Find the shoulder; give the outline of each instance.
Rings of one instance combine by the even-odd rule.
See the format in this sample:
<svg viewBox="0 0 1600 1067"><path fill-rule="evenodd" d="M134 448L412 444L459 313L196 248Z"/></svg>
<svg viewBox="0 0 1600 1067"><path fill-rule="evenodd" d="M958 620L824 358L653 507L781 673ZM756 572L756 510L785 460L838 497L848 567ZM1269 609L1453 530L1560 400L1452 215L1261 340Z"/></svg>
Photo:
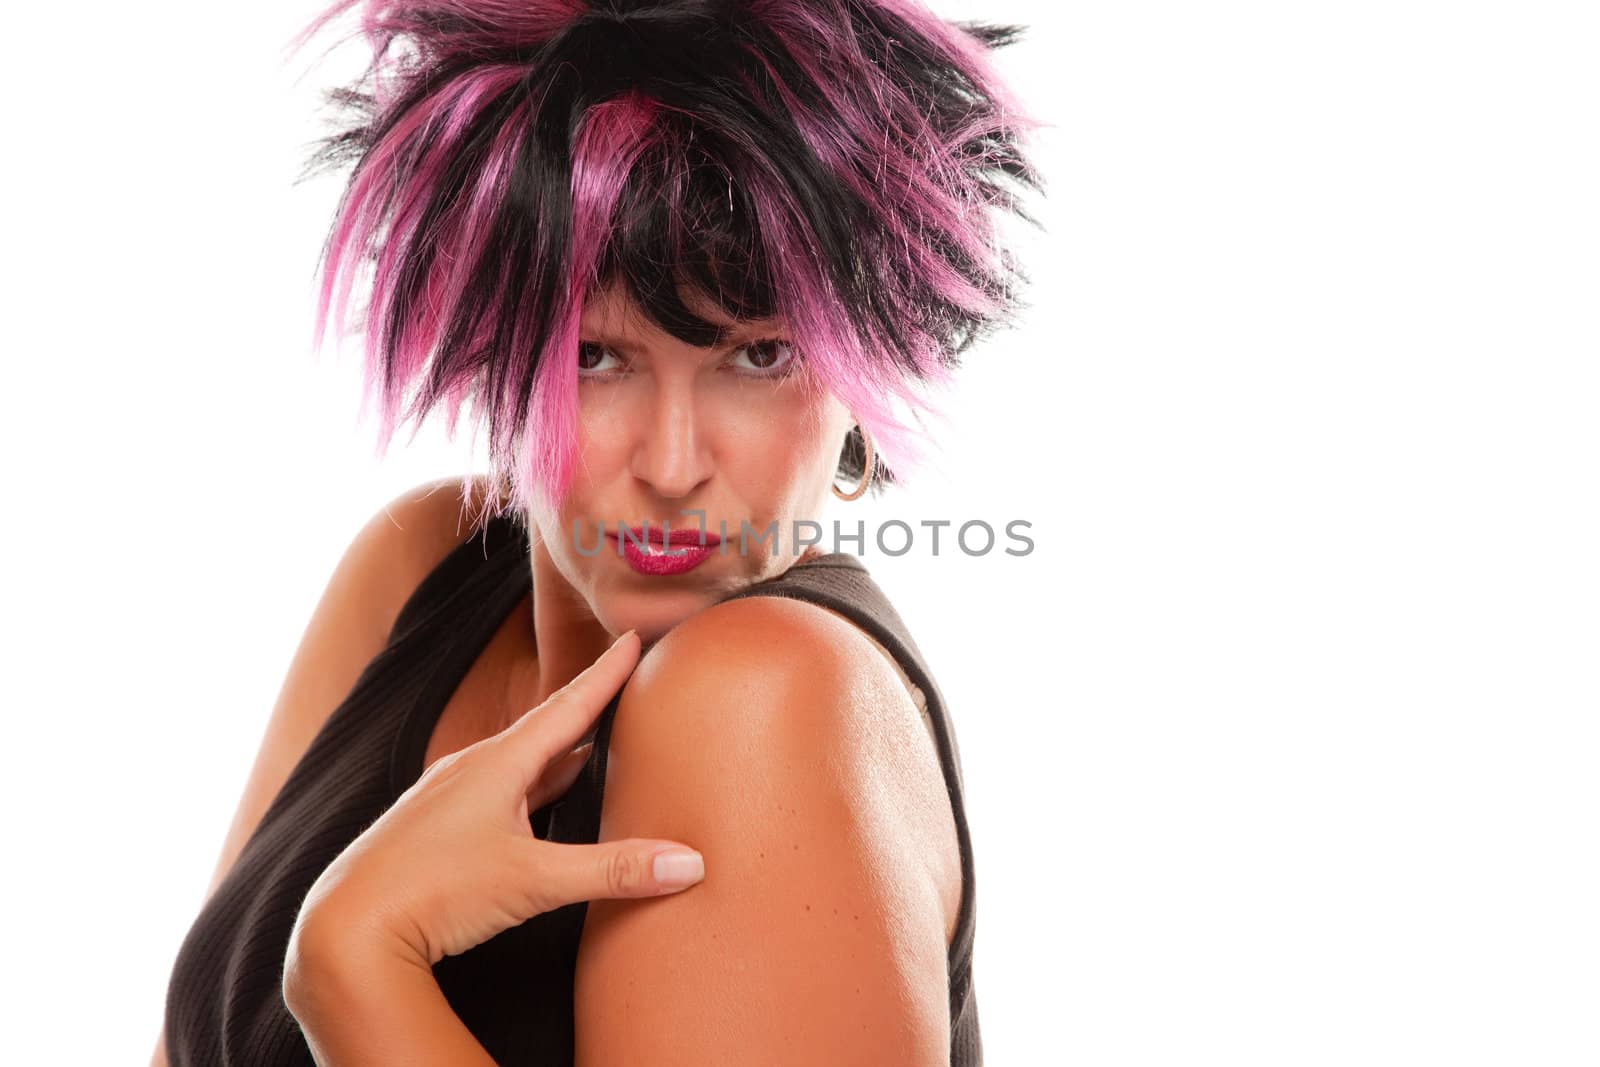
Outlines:
<svg viewBox="0 0 1600 1067"><path fill-rule="evenodd" d="M785 746L850 743L869 755L899 734L910 738L924 733L919 714L891 660L860 628L837 613L809 602L778 596L754 596L718 603L684 620L646 649L623 691L613 729L613 742L667 743L689 726L717 730L724 745L759 740L776 754ZM642 714L628 714L635 707L650 709Z"/></svg>
<svg viewBox="0 0 1600 1067"><path fill-rule="evenodd" d="M434 479L411 488L379 506L356 536L349 551L370 574L370 586L380 605L380 618L385 621L385 634L418 584L453 551L477 531L480 520L490 506L498 502L485 475Z"/></svg>
<svg viewBox="0 0 1600 1067"><path fill-rule="evenodd" d="M489 508L497 502L484 475L433 479L406 490L380 507L369 520L368 529L381 539L402 561L409 559L434 564L477 531Z"/></svg>
<svg viewBox="0 0 1600 1067"><path fill-rule="evenodd" d="M679 789L692 784L704 806L765 789L784 776L783 791L850 800L853 817L891 817L900 842L926 859L927 873L944 886L960 884L959 857L939 753L901 671L884 648L846 617L815 603L781 596L753 596L717 603L684 620L647 648L622 690L609 738L609 752L622 755L620 775L647 780L663 775L666 765L691 763L693 774L677 778ZM856 803L864 794L872 799L870 811ZM614 777L608 763L607 804Z"/></svg>
<svg viewBox="0 0 1600 1067"><path fill-rule="evenodd" d="M652 1042L655 1022L710 1062L769 1054L797 1031L817 1039L805 1049L823 1063L868 1053L871 1062L905 1062L910 1048L938 1061L948 1039L947 936L941 884L945 853L937 836L949 811L936 752L893 665L852 623L808 602L762 596L721 602L681 622L647 650L621 693L611 731L599 838L651 837L689 843L705 856L706 879L685 892L644 902L589 901L576 985L582 1062L680 1062ZM636 1007L625 1020L619 1004Z"/></svg>

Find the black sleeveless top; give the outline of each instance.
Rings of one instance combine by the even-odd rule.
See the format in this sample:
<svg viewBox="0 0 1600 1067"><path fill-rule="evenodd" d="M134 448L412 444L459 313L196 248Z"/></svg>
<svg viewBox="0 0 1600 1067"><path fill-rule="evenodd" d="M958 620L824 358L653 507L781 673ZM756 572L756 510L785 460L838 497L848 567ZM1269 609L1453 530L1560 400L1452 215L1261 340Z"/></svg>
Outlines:
<svg viewBox="0 0 1600 1067"><path fill-rule="evenodd" d="M328 864L419 778L430 735L446 703L495 632L531 589L530 543L521 519L513 515L490 520L445 558L416 589L398 615L385 648L369 663L346 698L331 714L267 810L231 870L201 910L176 954L165 1003L166 1050L171 1067L313 1067L309 1046L282 999L281 982L289 935L306 892ZM577 902L533 918L433 967L435 976L454 1010L498 1064L532 1067L573 1063L573 979L587 902ZM857 556L832 552L792 566L786 573L720 598L774 595L812 602L844 614L883 645L924 695L958 831L963 886L958 921L948 953L951 1064L970 1067L982 1061L976 998L971 975L975 910L973 859L964 805L959 752L943 698L904 624ZM598 716L589 734L595 742L589 761L568 793L529 815L534 834L541 839L572 843L597 842L611 726L620 694Z"/></svg>

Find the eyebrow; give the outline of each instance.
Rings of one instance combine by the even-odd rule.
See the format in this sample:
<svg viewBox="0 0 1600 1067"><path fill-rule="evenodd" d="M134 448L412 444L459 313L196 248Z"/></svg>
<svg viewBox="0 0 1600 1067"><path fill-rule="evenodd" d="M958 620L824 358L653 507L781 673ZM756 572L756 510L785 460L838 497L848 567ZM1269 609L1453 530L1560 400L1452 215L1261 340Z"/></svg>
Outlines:
<svg viewBox="0 0 1600 1067"><path fill-rule="evenodd" d="M734 347L753 340L784 335L783 329L776 323L753 325L746 323L736 323L728 326L723 340L718 348ZM639 347L640 341L631 337L611 333L601 330L579 329L584 338L627 352L633 352Z"/></svg>

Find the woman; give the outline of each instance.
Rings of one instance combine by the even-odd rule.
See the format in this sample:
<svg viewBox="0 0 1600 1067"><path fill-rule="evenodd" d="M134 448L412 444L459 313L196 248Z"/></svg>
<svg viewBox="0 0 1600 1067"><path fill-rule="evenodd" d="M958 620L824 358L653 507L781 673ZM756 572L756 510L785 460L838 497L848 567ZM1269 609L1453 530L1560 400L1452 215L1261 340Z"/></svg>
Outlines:
<svg viewBox="0 0 1600 1067"><path fill-rule="evenodd" d="M449 493L425 486L376 518L347 552L296 657L206 905L178 953L157 1062L190 1063L981 1063L973 981L974 881L953 726L928 668L905 626L855 555L806 542L837 476L855 484L844 500L906 474L920 458L911 420L973 342L1013 315L1019 271L995 238L996 209L1022 212L1012 191L1040 184L1019 146L1029 124L992 73L987 53L1015 29L945 24L909 0L630 3L371 1L361 11L376 57L362 87L333 95L357 117L312 162L358 160L329 239L318 322L343 318L356 271L373 267L363 329L385 445L400 421L469 400L487 417L493 473ZM342 0L300 39L357 3Z"/></svg>

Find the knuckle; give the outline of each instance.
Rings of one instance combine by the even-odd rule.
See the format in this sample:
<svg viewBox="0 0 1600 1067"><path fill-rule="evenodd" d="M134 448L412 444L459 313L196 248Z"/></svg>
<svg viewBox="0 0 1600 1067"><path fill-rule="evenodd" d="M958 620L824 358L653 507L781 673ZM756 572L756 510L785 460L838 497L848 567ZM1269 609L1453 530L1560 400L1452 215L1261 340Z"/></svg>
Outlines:
<svg viewBox="0 0 1600 1067"><path fill-rule="evenodd" d="M425 780L432 781L436 780L446 773L459 757L459 753L450 753L441 757L425 768L418 780Z"/></svg>
<svg viewBox="0 0 1600 1067"><path fill-rule="evenodd" d="M543 841L535 840L527 851L529 870L515 870L509 876L514 884L522 884L529 915L537 915L559 906L561 902L549 890L550 861L549 850L552 846Z"/></svg>
<svg viewBox="0 0 1600 1067"><path fill-rule="evenodd" d="M643 868L638 858L628 851L618 850L611 853L606 862L606 883L609 891L616 896L626 895L636 890L642 878Z"/></svg>
<svg viewBox="0 0 1600 1067"><path fill-rule="evenodd" d="M437 759L425 769L420 778L432 781L447 779L459 771L462 765L470 761L479 744L475 743L466 747L446 754Z"/></svg>

